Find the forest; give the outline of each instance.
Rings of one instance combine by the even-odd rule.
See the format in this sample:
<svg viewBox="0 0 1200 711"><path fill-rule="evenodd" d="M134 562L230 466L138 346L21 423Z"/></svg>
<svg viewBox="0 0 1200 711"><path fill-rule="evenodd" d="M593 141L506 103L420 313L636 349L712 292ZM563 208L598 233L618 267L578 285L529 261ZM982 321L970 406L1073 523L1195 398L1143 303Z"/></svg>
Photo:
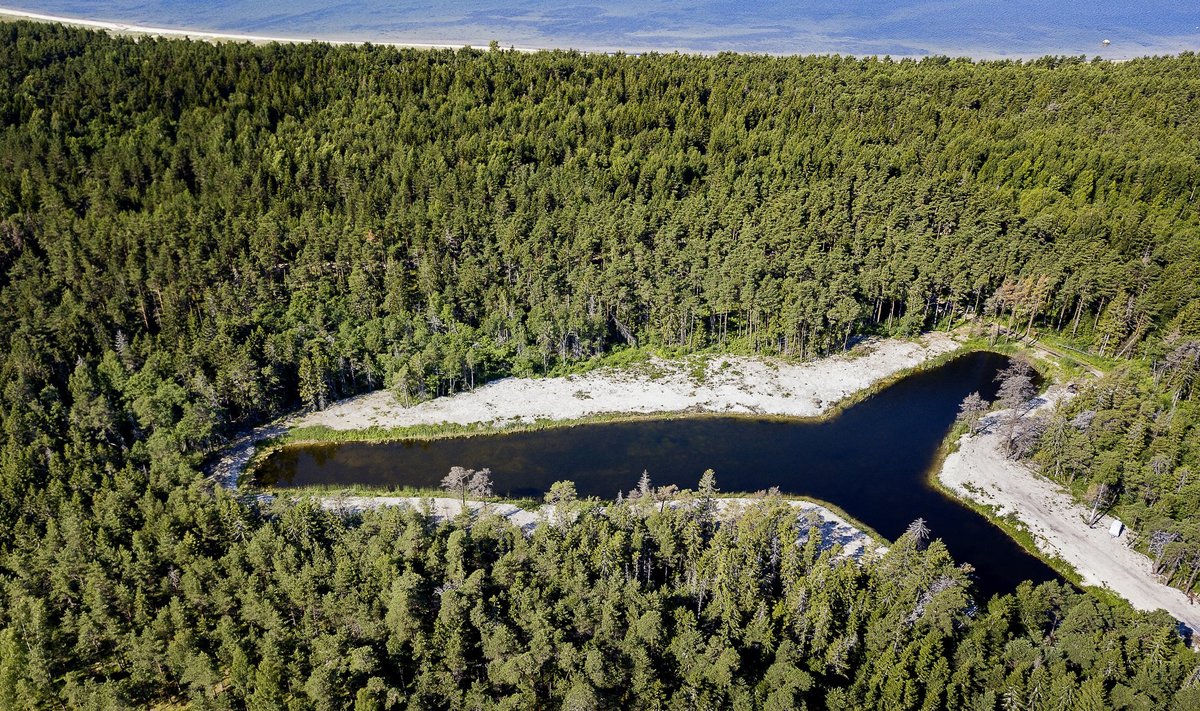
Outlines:
<svg viewBox="0 0 1200 711"><path fill-rule="evenodd" d="M436 522L418 512L380 511L343 519L308 503L262 506L206 482L204 460L242 430L276 415L382 386L409 400L444 395L507 374L536 375L624 348L757 353L804 359L843 349L853 336L947 328L968 314L1023 332L1054 332L1077 348L1124 363L1049 421L1032 456L1051 477L1120 505L1164 575L1192 588L1198 548L1196 342L1200 340L1200 58L1190 54L1113 63L1075 58L988 62L953 59L645 55L404 50L377 46L259 45L119 37L52 25L0 22L0 709L188 705L200 708L753 707L798 708L1198 708L1200 665L1163 614L1139 614L1056 584L980 601L939 542L908 535L879 560L845 561L769 502L731 524L715 525L702 506L657 512L632 503L572 503L575 521L525 535L494 520Z"/></svg>
<svg viewBox="0 0 1200 711"><path fill-rule="evenodd" d="M1097 513L1112 511L1132 531L1132 544L1151 558L1154 575L1194 596L1200 582L1200 453L1200 404L1192 396L1200 366L1200 337L1182 341L1176 336L1170 350L1150 364L1130 364L1086 387L1079 397L1032 425L1039 438L1028 454L1044 474L1066 486Z"/></svg>

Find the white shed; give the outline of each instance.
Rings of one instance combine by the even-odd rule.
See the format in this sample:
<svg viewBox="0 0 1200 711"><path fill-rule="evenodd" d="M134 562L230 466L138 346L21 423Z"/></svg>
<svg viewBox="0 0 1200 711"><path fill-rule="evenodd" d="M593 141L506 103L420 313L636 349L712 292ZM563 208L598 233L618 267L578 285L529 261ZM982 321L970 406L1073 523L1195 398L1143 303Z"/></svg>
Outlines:
<svg viewBox="0 0 1200 711"><path fill-rule="evenodd" d="M1123 523L1118 520L1114 520L1110 527L1109 532L1111 536L1115 538L1120 537L1123 531L1124 527Z"/></svg>

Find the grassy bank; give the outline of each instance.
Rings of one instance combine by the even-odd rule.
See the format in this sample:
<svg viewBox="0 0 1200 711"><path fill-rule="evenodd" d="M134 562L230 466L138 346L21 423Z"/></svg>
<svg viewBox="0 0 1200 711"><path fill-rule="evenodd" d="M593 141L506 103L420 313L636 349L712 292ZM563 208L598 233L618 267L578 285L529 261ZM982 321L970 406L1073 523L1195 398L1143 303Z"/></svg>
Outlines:
<svg viewBox="0 0 1200 711"><path fill-rule="evenodd" d="M381 487L358 485L324 485L314 484L300 487L261 487L263 492L279 497L302 499L307 498L316 498L326 500L351 497L378 498L386 497L423 499L440 498L458 499L459 495L438 488L405 486ZM525 497L492 497L485 500L488 504L510 504L526 510L535 510L544 503L541 499ZM482 500L475 498L467 498L471 501Z"/></svg>

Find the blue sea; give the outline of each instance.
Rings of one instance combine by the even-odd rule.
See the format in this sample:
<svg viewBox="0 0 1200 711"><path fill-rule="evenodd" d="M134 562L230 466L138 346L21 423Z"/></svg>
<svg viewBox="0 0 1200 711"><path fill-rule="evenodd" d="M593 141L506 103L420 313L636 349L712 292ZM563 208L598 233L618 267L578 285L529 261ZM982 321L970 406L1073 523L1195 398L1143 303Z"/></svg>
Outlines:
<svg viewBox="0 0 1200 711"><path fill-rule="evenodd" d="M486 46L494 40L504 47L565 48L593 51L716 53L722 51L780 54L827 53L904 56L1036 57L1049 54L1099 56L1112 59L1200 50L1200 0L1167 3L1161 0L987 0L773 0L736 2L728 0L626 0L581 2L541 0L434 0L333 2L313 0L0 0L6 8L77 18L161 27L309 39Z"/></svg>

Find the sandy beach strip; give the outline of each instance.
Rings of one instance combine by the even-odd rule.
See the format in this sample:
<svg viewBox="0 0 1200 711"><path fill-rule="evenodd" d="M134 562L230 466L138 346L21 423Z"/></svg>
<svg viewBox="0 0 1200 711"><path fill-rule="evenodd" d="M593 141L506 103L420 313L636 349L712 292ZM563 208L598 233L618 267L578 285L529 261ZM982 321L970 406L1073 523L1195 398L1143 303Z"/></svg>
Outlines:
<svg viewBox="0 0 1200 711"><path fill-rule="evenodd" d="M1115 538L1108 532L1114 520L1107 515L1091 528L1083 518L1088 512L1057 484L1035 473L1024 463L1010 460L1002 453L1000 435L985 428L980 434L962 436L957 451L947 456L939 475L940 482L960 496L995 508L1001 517L1013 512L1032 535L1039 549L1068 563L1081 575L1084 584L1108 588L1140 610L1164 609L1191 630L1200 632L1200 606L1192 605L1180 590L1158 582L1153 575L1151 560L1127 546L1125 535ZM1065 395L1061 389L1053 388L1024 417L1046 414ZM988 420L996 421L1002 413L993 413Z"/></svg>
<svg viewBox="0 0 1200 711"><path fill-rule="evenodd" d="M102 30L121 35L139 35L170 38L184 38L211 41L245 42L259 44L279 43L283 44L310 43L314 42L335 45L355 45L368 44L400 48L425 49L458 49L471 46L471 42L453 43L436 43L353 40L338 40L315 37L296 37L261 35L193 29L171 28L141 25L132 23L78 18L46 14L11 8L0 7L0 19L28 20L61 24L89 29ZM553 48L523 47L508 46L502 49L529 53ZM487 49L486 45L476 48Z"/></svg>
<svg viewBox="0 0 1200 711"><path fill-rule="evenodd" d="M802 363L762 357L726 356L696 356L679 360L656 359L624 369L603 368L580 375L549 378L505 378L470 391L405 407L390 391L382 390L346 400L320 411L299 417L288 425L296 427L323 426L340 430L401 427L419 425L492 423L496 426L540 420L576 420L601 414L644 414L699 413L805 417L821 416L842 400L885 379L958 348L959 343L945 333L930 333L917 340L870 339L844 354Z"/></svg>

